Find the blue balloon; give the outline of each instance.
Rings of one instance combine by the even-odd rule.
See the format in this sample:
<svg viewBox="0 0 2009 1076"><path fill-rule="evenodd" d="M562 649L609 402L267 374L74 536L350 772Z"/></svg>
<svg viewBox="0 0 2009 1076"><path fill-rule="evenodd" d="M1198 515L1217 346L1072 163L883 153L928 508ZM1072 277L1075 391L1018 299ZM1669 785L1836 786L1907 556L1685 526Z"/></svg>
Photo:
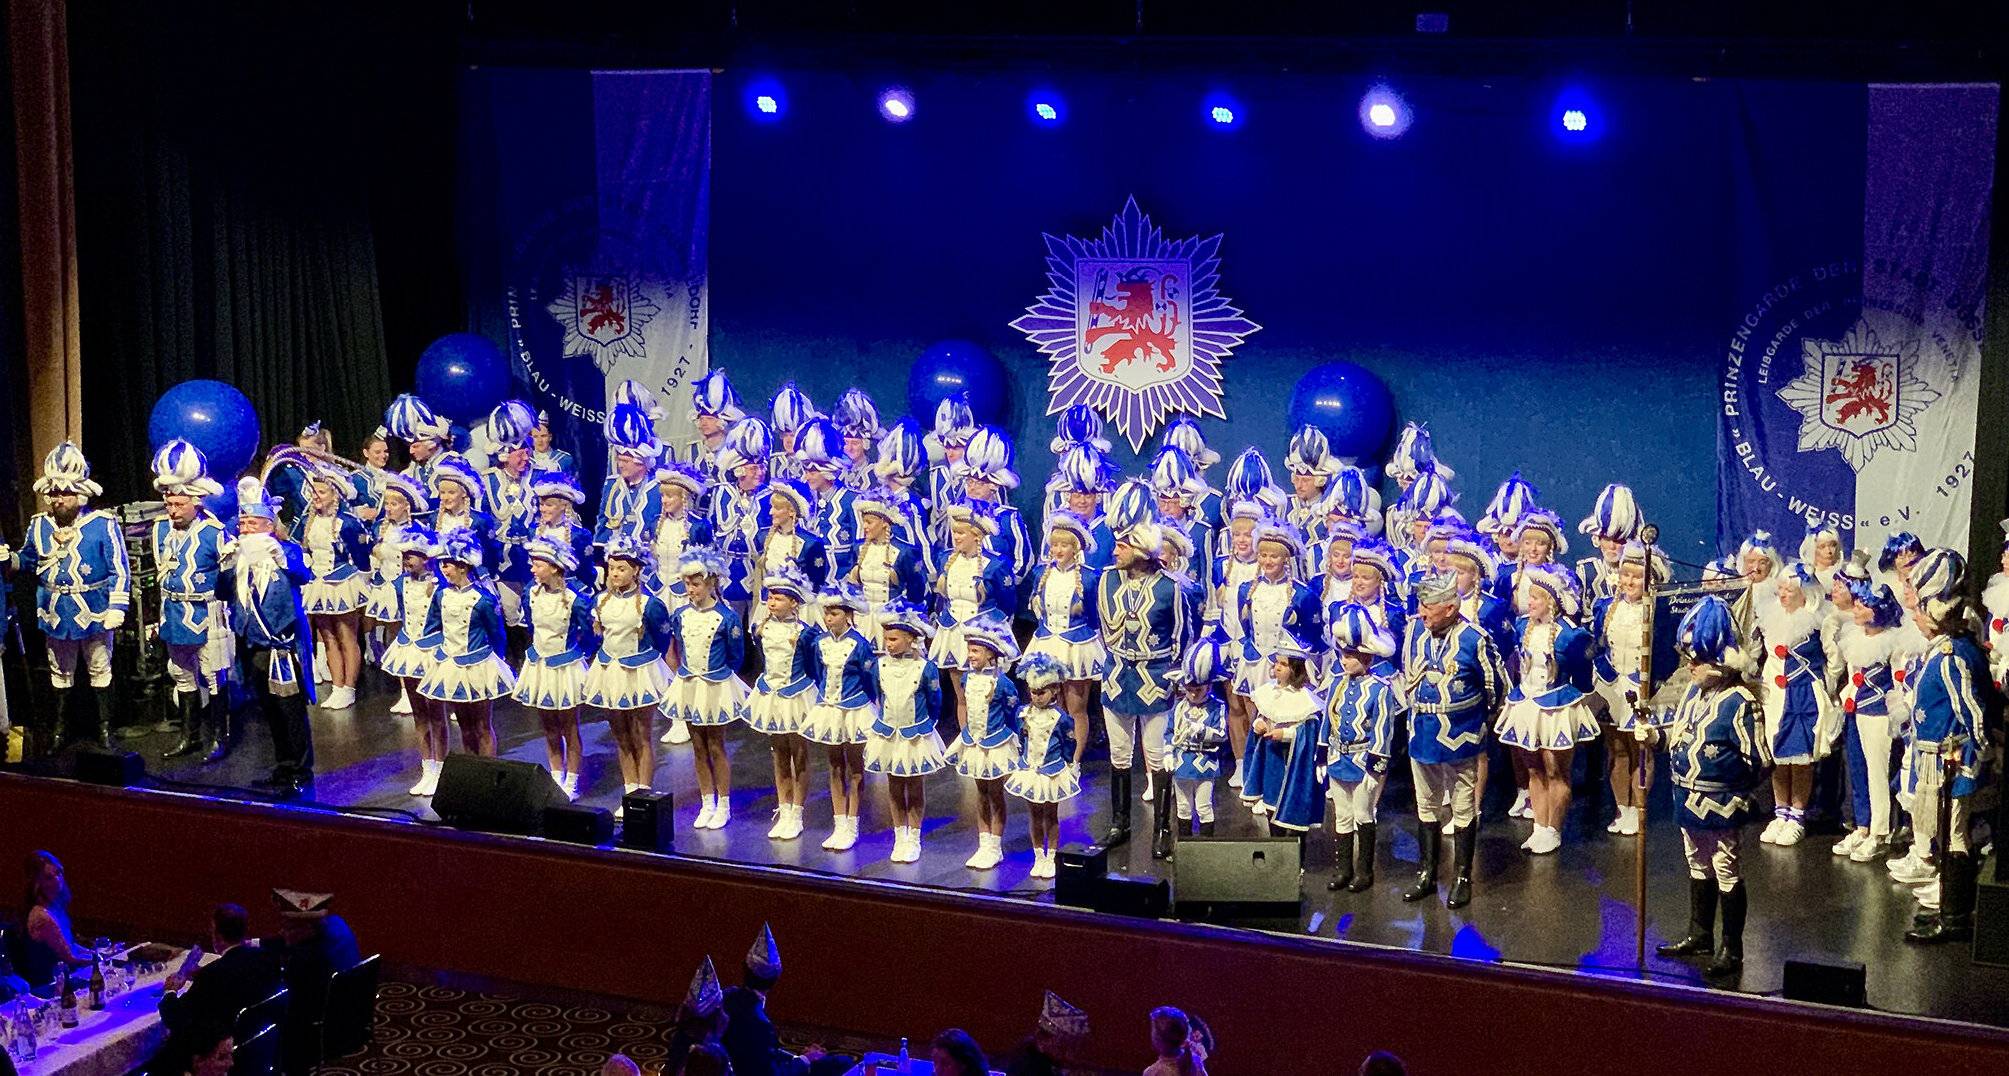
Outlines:
<svg viewBox="0 0 2009 1076"><path fill-rule="evenodd" d="M1291 432L1308 424L1325 432L1334 455L1370 464L1377 459L1394 426L1394 399L1384 382L1376 374L1352 362L1334 361L1312 368L1299 379L1292 393L1288 415Z"/></svg>
<svg viewBox="0 0 2009 1076"><path fill-rule="evenodd" d="M203 503L215 517L227 524L234 524L237 517L238 499L235 483L219 479L223 484L223 489L215 495L203 499Z"/></svg>
<svg viewBox="0 0 2009 1076"><path fill-rule="evenodd" d="M970 341L946 340L929 345L915 360L910 370L907 391L909 411L925 430L931 429L940 401L958 392L967 392L974 417L978 425L999 425L1007 418L1009 405L1008 378L1002 363L984 347Z"/></svg>
<svg viewBox="0 0 2009 1076"><path fill-rule="evenodd" d="M259 418L247 397L233 386L216 380L191 380L175 386L162 395L150 413L148 432L150 447L156 451L169 440L181 437L202 450L211 476L227 487L249 466L261 447Z"/></svg>
<svg viewBox="0 0 2009 1076"><path fill-rule="evenodd" d="M441 337L428 346L422 354L417 367L416 393L438 412L463 423L472 424L485 418L511 391L511 374L508 363L499 347L486 337L471 333L453 333Z"/></svg>

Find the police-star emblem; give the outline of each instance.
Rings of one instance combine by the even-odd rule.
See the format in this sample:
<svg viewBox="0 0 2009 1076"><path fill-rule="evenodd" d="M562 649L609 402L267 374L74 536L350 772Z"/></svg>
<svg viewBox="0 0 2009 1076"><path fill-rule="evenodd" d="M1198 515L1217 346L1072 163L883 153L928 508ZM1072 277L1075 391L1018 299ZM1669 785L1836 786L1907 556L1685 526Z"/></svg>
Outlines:
<svg viewBox="0 0 2009 1076"><path fill-rule="evenodd" d="M1105 415L1136 449L1173 412L1224 417L1220 365L1245 337L1261 328L1218 293L1221 235L1171 240L1143 214L1132 197L1097 239L1046 234L1048 291L1011 324L1049 357L1049 415L1083 403Z"/></svg>
<svg viewBox="0 0 2009 1076"><path fill-rule="evenodd" d="M1778 391L1778 397L1803 415L1797 446L1801 453L1837 448L1854 471L1860 472L1880 450L1915 451L1917 443L1916 417L1942 394L1919 375L1918 345L1915 339L1886 339L1866 320L1860 320L1840 340L1803 339L1802 344L1803 374Z"/></svg>
<svg viewBox="0 0 2009 1076"><path fill-rule="evenodd" d="M646 352L642 330L660 310L641 279L628 274L568 273L561 295L546 308L564 330L563 353L569 357L590 357L602 371L611 369L619 357L643 357Z"/></svg>

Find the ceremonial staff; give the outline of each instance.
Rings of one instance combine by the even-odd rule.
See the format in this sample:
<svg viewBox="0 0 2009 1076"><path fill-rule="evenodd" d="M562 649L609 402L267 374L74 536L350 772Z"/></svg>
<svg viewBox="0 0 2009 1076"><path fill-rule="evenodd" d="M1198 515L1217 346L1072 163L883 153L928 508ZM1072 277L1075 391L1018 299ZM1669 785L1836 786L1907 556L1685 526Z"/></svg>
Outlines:
<svg viewBox="0 0 2009 1076"><path fill-rule="evenodd" d="M1646 901L1648 806L1646 791L1647 768L1654 748L1651 718L1651 700L1656 689L1653 680L1654 629L1657 612L1658 589L1653 578L1651 558L1644 566L1643 615L1642 620L1644 628L1640 661L1640 686L1634 701L1635 729L1645 730L1646 736L1639 738L1632 778L1632 798L1639 802L1639 816L1636 828L1634 887L1636 919L1636 964L1643 972L1646 967Z"/></svg>

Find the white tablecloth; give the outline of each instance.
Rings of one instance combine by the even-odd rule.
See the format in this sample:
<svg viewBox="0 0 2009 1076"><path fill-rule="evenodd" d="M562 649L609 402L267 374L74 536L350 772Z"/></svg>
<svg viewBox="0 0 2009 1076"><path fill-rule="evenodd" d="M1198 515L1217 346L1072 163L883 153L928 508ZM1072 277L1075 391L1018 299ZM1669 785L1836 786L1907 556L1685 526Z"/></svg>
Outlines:
<svg viewBox="0 0 2009 1076"><path fill-rule="evenodd" d="M167 1033L157 1012L168 970L138 978L134 989L110 998L104 1011L92 1011L87 1007L88 995L80 995L79 1027L61 1030L40 1040L36 1060L16 1063L22 1076L120 1076L146 1061L164 1043ZM168 964L169 971L180 966L179 959ZM204 964L215 958L205 955Z"/></svg>

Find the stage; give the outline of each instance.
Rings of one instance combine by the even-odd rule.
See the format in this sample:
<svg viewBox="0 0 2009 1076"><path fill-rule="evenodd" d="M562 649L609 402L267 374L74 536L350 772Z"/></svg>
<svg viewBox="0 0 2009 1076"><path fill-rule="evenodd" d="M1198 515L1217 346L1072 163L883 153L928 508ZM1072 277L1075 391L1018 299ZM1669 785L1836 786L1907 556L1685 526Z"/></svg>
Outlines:
<svg viewBox="0 0 2009 1076"><path fill-rule="evenodd" d="M1398 898L1416 868L1415 826L1406 778L1395 782L1381 803L1381 841L1374 889L1358 895L1326 891L1328 855L1324 836L1312 838L1298 934L1490 962L1634 979L1633 840L1608 835L1579 764L1578 794L1561 852L1538 858L1518 850L1530 823L1505 818L1504 770L1498 769L1479 843L1473 903L1453 913L1438 898L1411 905ZM1754 826L1743 863L1752 898L1740 992L1778 996L1784 959L1863 963L1873 1009L2009 1027L2009 969L1973 966L1965 944L1915 948L1901 939L1915 907L1907 888L1890 881L1879 863L1857 864L1829 853L1834 837L1812 837L1793 849L1759 845ZM1051 904L1050 883L1027 878L1031 860L1023 803L1011 801L1003 866L985 873L961 866L974 847L975 787L954 775L930 778L923 858L913 865L891 864L883 780L867 779L863 835L854 850L836 854L819 848L829 818L822 752L813 749L807 832L795 842L767 840L773 805L768 755L759 736L736 730L730 738L734 770L733 822L723 831L692 830L697 798L689 747L658 746L657 789L675 794L679 855ZM419 772L411 721L388 713L389 696L373 691L347 716L312 710L319 776L311 794L312 805L421 824L438 822L424 801L406 794ZM1663 781L1648 832L1649 982L1700 985L1699 965L1654 958L1650 947L1680 934L1687 923L1687 889L1676 830L1668 819ZM165 735L130 741L164 788L225 798L261 799L248 786L265 773L270 756L265 730L254 723L229 759L214 766L157 760ZM1061 810L1063 844L1098 840L1108 820L1107 766L1098 735L1085 767L1083 794ZM583 727L588 762L582 803L614 806L620 785L606 724L591 721ZM533 715L507 703L495 715L504 756L543 764L542 738ZM1142 802L1133 810L1134 839L1109 855L1112 872L1169 875L1172 865L1149 857L1150 809ZM1222 783L1216 837L1259 837L1261 827ZM1440 878L1449 885L1449 849Z"/></svg>

